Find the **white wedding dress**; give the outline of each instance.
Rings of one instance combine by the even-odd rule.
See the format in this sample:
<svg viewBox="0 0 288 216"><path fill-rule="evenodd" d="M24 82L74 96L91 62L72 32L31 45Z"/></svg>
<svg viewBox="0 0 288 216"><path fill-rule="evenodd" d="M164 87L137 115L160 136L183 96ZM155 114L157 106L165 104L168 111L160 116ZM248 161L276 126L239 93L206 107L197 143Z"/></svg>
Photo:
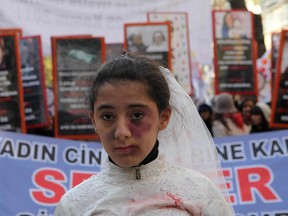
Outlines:
<svg viewBox="0 0 288 216"><path fill-rule="evenodd" d="M62 198L56 209L54 216L89 216L98 215L113 216L117 215L122 216L163 215L167 216L171 215L175 216L179 215L208 216L228 216L233 215L229 206L220 193L208 178L190 169L179 167L169 165L161 154L157 159L145 165L140 166L141 179L136 180L136 168L120 168L109 162L106 168L98 174L93 176L67 192Z"/></svg>

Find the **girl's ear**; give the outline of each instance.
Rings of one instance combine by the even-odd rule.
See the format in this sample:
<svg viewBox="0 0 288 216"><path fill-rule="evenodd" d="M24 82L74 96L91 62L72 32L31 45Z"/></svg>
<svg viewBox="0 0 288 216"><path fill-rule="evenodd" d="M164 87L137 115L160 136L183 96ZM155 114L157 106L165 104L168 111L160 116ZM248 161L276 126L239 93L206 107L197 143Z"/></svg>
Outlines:
<svg viewBox="0 0 288 216"><path fill-rule="evenodd" d="M159 130L163 130L163 129L167 128L168 125L170 120L171 114L172 113L171 108L167 108L161 112L160 117L160 121Z"/></svg>
<svg viewBox="0 0 288 216"><path fill-rule="evenodd" d="M96 133L97 133L96 126L94 118L94 113L91 111L89 111L89 115L94 128Z"/></svg>
<svg viewBox="0 0 288 216"><path fill-rule="evenodd" d="M95 129L96 124L95 126L94 116L94 113L91 111L89 111L89 115L92 123Z"/></svg>

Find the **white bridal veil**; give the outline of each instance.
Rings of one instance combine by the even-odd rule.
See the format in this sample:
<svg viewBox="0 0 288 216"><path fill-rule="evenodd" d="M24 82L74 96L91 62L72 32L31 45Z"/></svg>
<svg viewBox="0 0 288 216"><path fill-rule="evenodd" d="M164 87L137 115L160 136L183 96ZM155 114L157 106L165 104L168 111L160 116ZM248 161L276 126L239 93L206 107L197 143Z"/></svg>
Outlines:
<svg viewBox="0 0 288 216"><path fill-rule="evenodd" d="M166 159L171 163L198 171L208 177L219 189L229 201L229 196L223 175L220 161L217 153L216 146L211 135L198 112L197 108L191 98L186 92L178 83L171 72L167 69L163 67L159 68L164 75L169 87L171 96L170 101L170 105L172 109L172 114L168 128L167 128L159 133L159 152L165 155Z"/></svg>

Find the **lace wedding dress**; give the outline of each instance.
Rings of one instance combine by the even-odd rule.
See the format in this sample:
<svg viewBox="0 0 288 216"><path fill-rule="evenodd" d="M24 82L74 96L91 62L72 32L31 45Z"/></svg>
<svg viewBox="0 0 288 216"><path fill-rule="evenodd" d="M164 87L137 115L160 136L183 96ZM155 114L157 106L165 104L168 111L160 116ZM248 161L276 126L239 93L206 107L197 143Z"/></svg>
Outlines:
<svg viewBox="0 0 288 216"><path fill-rule="evenodd" d="M167 216L171 215L216 216L228 216L232 215L231 210L221 194L207 177L192 170L180 167L170 165L165 161L164 157L160 155L157 159L148 164L132 168L120 168L109 162L103 171L87 180L66 193L63 197L56 210L54 216L89 216L98 215L113 216L117 215L122 216L163 215ZM140 179L136 179L136 173L141 175Z"/></svg>

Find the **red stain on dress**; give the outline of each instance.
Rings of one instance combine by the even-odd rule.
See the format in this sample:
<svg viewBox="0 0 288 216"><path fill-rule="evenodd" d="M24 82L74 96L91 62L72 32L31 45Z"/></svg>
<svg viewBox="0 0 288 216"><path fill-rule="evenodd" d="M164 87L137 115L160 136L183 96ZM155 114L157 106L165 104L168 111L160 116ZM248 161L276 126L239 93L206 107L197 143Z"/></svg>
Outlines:
<svg viewBox="0 0 288 216"><path fill-rule="evenodd" d="M171 194L173 193L167 192L166 195L170 197L174 200L175 206L177 208L181 209L182 203L183 205L181 198L176 196L176 195Z"/></svg>

